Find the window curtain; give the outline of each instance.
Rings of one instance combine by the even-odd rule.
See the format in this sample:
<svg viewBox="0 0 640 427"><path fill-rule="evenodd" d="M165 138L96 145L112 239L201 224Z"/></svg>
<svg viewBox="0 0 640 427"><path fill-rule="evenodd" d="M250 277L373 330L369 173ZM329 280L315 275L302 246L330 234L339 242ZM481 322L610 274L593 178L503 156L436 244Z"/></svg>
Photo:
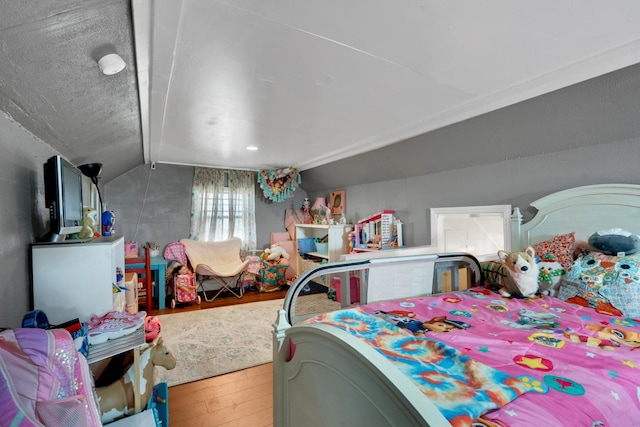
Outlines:
<svg viewBox="0 0 640 427"><path fill-rule="evenodd" d="M192 199L190 233L190 239L202 241L220 241L235 237L241 238L243 243L243 249L251 251L256 249L255 188L256 177L255 172L247 171L229 170L195 167L192 191Z"/></svg>

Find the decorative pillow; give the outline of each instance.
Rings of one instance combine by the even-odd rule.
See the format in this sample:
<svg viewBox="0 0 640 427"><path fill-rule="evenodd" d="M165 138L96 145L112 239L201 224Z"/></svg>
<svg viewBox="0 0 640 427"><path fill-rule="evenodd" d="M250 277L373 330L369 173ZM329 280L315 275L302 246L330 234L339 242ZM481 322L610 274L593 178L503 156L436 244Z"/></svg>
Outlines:
<svg viewBox="0 0 640 427"><path fill-rule="evenodd" d="M632 274L626 271L622 271L613 285L600 288L600 293L616 308L620 310L624 316L632 318L640 318L640 274L637 272Z"/></svg>
<svg viewBox="0 0 640 427"><path fill-rule="evenodd" d="M506 274L508 274L504 271L504 267L502 263L498 261L486 261L481 263L482 273L485 280L485 287L497 291L505 285Z"/></svg>
<svg viewBox="0 0 640 427"><path fill-rule="evenodd" d="M567 278L563 277L560 281L558 288L558 292L557 297L565 301L571 298L578 296L580 293L580 287L579 283L572 281L568 280Z"/></svg>
<svg viewBox="0 0 640 427"><path fill-rule="evenodd" d="M564 268L567 269L572 265L575 239L575 233L571 232L563 235L558 235L551 239L532 245L536 253L537 257L542 258L548 254L553 254Z"/></svg>
<svg viewBox="0 0 640 427"><path fill-rule="evenodd" d="M588 241L589 245L601 252L610 255L616 255L621 254L622 256L634 254L640 250L640 237L628 231L618 228L599 231L591 235Z"/></svg>
<svg viewBox="0 0 640 427"><path fill-rule="evenodd" d="M640 260L632 257L619 257L608 255L598 252L592 252L588 254L580 257L579 256L568 270L566 274L566 279L572 286L578 288L578 292L575 296L581 297L588 301L589 305L595 308L598 304L611 303L615 307L621 310L623 309L608 299L609 296L618 294L617 290L609 289L606 293L604 290L608 288L615 287L620 280L624 280L637 274L640 269ZM569 289L563 289L565 283L561 287L561 294L565 295Z"/></svg>

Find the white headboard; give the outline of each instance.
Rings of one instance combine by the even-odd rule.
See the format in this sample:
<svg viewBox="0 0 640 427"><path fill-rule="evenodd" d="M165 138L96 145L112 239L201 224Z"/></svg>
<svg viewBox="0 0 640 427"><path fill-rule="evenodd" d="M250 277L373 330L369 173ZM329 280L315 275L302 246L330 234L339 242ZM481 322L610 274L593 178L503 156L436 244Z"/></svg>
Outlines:
<svg viewBox="0 0 640 427"><path fill-rule="evenodd" d="M601 230L615 228L621 228L640 235L640 185L628 184L604 184L578 187L557 192L539 199L530 204L538 210L534 218L522 225L522 216L519 209L515 208L511 217L512 227L512 242L511 249L516 250L548 239L560 234L575 232L575 241L587 241L589 236L595 232Z"/></svg>

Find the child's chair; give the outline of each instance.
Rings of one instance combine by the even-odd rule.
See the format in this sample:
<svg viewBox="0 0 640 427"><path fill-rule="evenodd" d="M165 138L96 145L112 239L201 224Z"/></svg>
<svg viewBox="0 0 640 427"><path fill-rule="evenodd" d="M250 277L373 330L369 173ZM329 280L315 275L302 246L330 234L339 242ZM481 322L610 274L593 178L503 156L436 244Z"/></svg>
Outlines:
<svg viewBox="0 0 640 427"><path fill-rule="evenodd" d="M250 261L240 259L240 251L243 241L239 238L235 237L224 241L216 242L202 242L189 239L180 239L184 245L187 257L196 274L197 281L206 301L211 302L226 290L240 299L243 295L243 289L240 283L240 279ZM218 291L212 298L208 299L203 284L203 282L211 281L218 285Z"/></svg>
<svg viewBox="0 0 640 427"><path fill-rule="evenodd" d="M152 287L153 279L151 272L150 249L145 247L145 257L125 258L125 273L137 273L139 293L137 294L140 296L145 296L146 310L148 314L151 312L152 306ZM159 283L158 285L158 291L159 289Z"/></svg>

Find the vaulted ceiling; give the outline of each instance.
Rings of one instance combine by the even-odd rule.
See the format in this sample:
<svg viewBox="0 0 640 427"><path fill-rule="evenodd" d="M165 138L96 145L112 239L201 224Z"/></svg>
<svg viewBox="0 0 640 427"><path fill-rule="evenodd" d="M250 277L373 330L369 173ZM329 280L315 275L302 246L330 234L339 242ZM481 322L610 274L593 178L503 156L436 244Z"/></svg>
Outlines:
<svg viewBox="0 0 640 427"><path fill-rule="evenodd" d="M169 163L254 170L291 166L307 171L327 164L339 164L354 155L370 156L400 141L420 141L420 135L599 76L640 62L640 1L626 0L609 3L595 0L540 2L496 0L489 2L393 2L378 0L337 1L249 0L0 0L0 108L17 123L76 163L100 162L105 165L102 178L107 181L142 163ZM105 53L117 52L128 64L122 72L108 76L101 73L96 63Z"/></svg>

